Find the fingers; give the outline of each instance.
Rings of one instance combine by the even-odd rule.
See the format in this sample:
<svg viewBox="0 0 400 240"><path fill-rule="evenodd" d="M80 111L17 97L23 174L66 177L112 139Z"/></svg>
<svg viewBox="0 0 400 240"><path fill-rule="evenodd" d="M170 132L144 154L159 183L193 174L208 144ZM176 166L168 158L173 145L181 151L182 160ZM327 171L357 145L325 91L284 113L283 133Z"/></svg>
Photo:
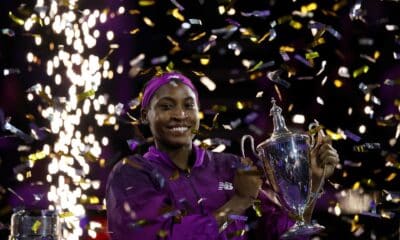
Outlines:
<svg viewBox="0 0 400 240"><path fill-rule="evenodd" d="M318 152L319 161L319 165L327 164L336 165L340 162L338 153L337 153L336 149L333 148L332 145L326 143L322 145L321 146Z"/></svg>
<svg viewBox="0 0 400 240"><path fill-rule="evenodd" d="M318 153L318 164L321 168L325 167L326 174L326 178L332 175L334 171L336 166L340 161L339 156L336 150L332 146L332 145L328 143L325 143L320 146Z"/></svg>
<svg viewBox="0 0 400 240"><path fill-rule="evenodd" d="M245 158L241 158L241 164L247 166L252 166L253 164L252 160L248 157L243 157Z"/></svg>

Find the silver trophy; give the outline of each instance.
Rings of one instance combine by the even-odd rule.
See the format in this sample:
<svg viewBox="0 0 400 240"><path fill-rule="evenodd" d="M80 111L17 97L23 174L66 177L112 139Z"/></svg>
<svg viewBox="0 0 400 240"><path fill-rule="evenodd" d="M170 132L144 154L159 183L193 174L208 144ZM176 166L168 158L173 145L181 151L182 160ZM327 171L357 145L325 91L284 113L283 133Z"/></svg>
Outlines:
<svg viewBox="0 0 400 240"><path fill-rule="evenodd" d="M281 108L277 106L275 101L272 97L272 107L269 114L273 116L273 132L270 138L260 143L254 151L254 138L249 135L244 135L241 140L241 149L243 157L245 157L244 143L246 139L250 140L253 153L260 159L259 164L255 164L262 168L265 177L269 182L273 191L275 192L278 200L282 206L288 213L288 214L296 219L296 223L285 233L280 237L284 239L305 235L311 235L324 229L324 227L318 224L313 224L305 222L304 215L305 211L317 197L323 185L325 174L325 167L323 171L323 177L316 191L312 192L311 188L312 184L311 163L310 153L315 144L314 136L306 134L294 133L287 129L285 121L281 113ZM316 128L315 124L309 127Z"/></svg>
<svg viewBox="0 0 400 240"><path fill-rule="evenodd" d="M10 233L9 240L56 240L60 239L60 226L58 217L54 211L46 210L38 210L34 211L30 210L19 210L11 215L11 220Z"/></svg>

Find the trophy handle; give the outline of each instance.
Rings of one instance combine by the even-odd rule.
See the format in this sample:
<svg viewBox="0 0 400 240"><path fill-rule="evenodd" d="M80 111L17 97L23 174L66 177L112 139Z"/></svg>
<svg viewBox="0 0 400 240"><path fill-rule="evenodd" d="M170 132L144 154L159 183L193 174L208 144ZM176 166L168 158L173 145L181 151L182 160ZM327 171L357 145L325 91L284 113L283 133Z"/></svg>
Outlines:
<svg viewBox="0 0 400 240"><path fill-rule="evenodd" d="M245 143L246 139L249 139L250 141L252 153L256 156L258 160L255 164L258 168L261 168L263 172L263 176L266 176L266 171L264 166L263 161L260 157L258 152L255 149L254 140L253 136L249 135L244 135L241 139L241 153L243 158L246 158L245 149Z"/></svg>
<svg viewBox="0 0 400 240"><path fill-rule="evenodd" d="M245 158L245 156L246 158L244 146L245 148L245 142L248 138L250 140L252 153L258 158L258 161L254 163L257 167L262 169L263 173L264 180L270 185L271 185L271 188L278 198L280 197L279 192L279 188L276 182L272 169L269 164L268 161L264 161L261 157L260 159L260 154L264 156L265 158L265 154L262 148L260 153L255 150L254 143L254 138L250 135L244 135L241 139L241 149L242 157Z"/></svg>
<svg viewBox="0 0 400 240"><path fill-rule="evenodd" d="M243 158L246 158L244 146L245 146L245 140L248 139L250 140L252 153L256 156L258 157L258 153L255 151L254 142L254 138L250 135L244 135L241 139L241 153Z"/></svg>
<svg viewBox="0 0 400 240"><path fill-rule="evenodd" d="M322 138L326 137L326 136L321 126L318 121L314 119L313 123L309 124L308 128L309 128L310 143L311 149L313 149L318 146L317 145L321 143L321 136ZM309 205L314 201L320 197L321 190L322 190L325 183L326 173L326 166L324 163L323 170L321 180L316 190L316 192L311 192L310 197L307 203L307 205Z"/></svg>

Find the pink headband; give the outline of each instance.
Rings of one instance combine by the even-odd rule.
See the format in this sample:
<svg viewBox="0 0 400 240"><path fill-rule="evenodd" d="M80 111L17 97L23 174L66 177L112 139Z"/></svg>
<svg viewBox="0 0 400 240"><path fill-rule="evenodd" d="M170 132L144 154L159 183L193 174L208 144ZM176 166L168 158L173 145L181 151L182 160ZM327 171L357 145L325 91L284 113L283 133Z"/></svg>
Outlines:
<svg viewBox="0 0 400 240"><path fill-rule="evenodd" d="M170 72L163 74L160 76L156 76L151 79L147 84L145 87L143 94L141 106L142 109L147 108L150 103L151 99L155 93L159 88L175 79L177 79L190 88L195 93L196 97L196 101L198 101L198 93L195 87L189 78L188 78L182 74L177 72Z"/></svg>

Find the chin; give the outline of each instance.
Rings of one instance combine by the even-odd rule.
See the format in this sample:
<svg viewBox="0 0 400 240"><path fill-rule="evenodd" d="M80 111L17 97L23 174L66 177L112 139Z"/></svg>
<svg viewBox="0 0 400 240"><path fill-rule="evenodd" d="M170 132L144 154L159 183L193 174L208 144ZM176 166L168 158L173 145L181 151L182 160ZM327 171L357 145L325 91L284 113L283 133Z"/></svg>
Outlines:
<svg viewBox="0 0 400 240"><path fill-rule="evenodd" d="M192 145L192 141L191 139L189 140L184 140L180 141L177 139L172 140L174 141L169 141L165 142L168 143L166 144L174 148L177 148L184 147Z"/></svg>

